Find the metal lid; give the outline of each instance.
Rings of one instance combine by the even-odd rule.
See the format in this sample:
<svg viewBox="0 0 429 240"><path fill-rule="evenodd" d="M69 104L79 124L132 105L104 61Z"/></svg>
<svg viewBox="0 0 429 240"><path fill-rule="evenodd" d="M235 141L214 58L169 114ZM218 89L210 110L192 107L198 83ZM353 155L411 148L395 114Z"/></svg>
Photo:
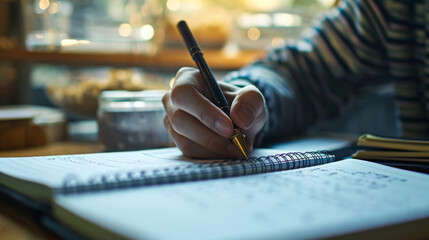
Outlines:
<svg viewBox="0 0 429 240"><path fill-rule="evenodd" d="M166 92L165 90L154 90L132 91L115 90L113 91L104 91L100 94L99 99L99 109L106 111L148 111L164 109L163 108L161 99Z"/></svg>

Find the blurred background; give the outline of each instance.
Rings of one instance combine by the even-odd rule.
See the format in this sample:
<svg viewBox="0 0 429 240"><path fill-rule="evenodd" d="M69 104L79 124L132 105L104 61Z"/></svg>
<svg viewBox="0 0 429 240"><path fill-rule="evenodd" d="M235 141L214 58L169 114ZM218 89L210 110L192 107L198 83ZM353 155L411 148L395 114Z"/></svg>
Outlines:
<svg viewBox="0 0 429 240"><path fill-rule="evenodd" d="M218 79L231 70L237 69L253 61L267 49L285 44L288 39L297 39L317 18L337 4L334 0L130 0L1 0L0 5L0 106L10 107L23 105L47 107L61 111L67 127L65 138L101 138L104 145L111 144L105 141L123 131L125 140L114 140L109 150L133 148L129 143L134 142L139 146L151 135L146 132L140 132L140 136L129 136L130 132L143 131L141 125L152 130L155 123L161 126L163 113L143 121L143 115L123 115L143 111L162 110L160 99L164 91L170 88L177 70L181 67L194 65L174 25L181 19L186 20L202 48L207 61ZM101 126L106 134L114 128L108 135L102 136L94 134ZM388 114L384 114L390 117L394 114L393 106L389 102ZM2 115L0 111L0 133L9 127L1 125ZM149 95L137 93L143 90L153 91ZM167 146L165 139L158 146ZM107 91L120 91L113 93L101 94ZM353 133L362 129L351 129ZM329 125L338 127L339 123Z"/></svg>
<svg viewBox="0 0 429 240"><path fill-rule="evenodd" d="M187 21L201 45L209 63L218 74L237 68L251 61L267 47L284 44L286 39L299 37L302 30L309 26L313 18L322 12L326 11L334 4L334 0L133 0L2 0L0 4L0 104L25 104L48 105L70 108L70 112L85 116L93 114L94 106L84 105L87 109L75 106L86 100L82 95L90 93L96 94L105 89L123 89L168 88L172 77L181 66L193 64L175 28L177 21L183 18Z"/></svg>

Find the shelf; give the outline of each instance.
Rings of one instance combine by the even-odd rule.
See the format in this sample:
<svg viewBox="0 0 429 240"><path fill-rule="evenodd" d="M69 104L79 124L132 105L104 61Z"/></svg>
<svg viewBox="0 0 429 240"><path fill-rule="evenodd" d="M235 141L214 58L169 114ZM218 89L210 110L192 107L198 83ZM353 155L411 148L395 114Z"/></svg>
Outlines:
<svg viewBox="0 0 429 240"><path fill-rule="evenodd" d="M152 68L160 68L177 69L183 66L195 66L189 54L185 49L181 50L165 50L153 56L146 55L128 54L117 53L113 54L109 53L80 53L58 52L32 52L24 50L0 50L0 61L28 62L31 63L46 63L60 65L102 65L125 66L130 66ZM225 55L221 50L209 50L204 52L207 63L214 69L225 70L230 70L237 69L255 60L263 51L241 51L234 55L230 56Z"/></svg>

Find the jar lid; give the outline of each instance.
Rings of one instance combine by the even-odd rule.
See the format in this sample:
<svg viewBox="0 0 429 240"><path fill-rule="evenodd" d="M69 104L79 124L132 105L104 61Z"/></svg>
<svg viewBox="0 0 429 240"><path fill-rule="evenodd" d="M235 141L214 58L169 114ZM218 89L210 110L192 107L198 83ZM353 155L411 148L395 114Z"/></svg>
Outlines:
<svg viewBox="0 0 429 240"><path fill-rule="evenodd" d="M99 96L99 108L103 110L114 111L140 111L157 110L163 108L161 99L166 92L165 90L153 90L133 91L115 90L110 91L103 91Z"/></svg>
<svg viewBox="0 0 429 240"><path fill-rule="evenodd" d="M161 100L163 95L167 92L164 90L153 90L133 91L115 90L112 90L108 91L104 91L100 94L99 99L101 101L121 101L140 100Z"/></svg>

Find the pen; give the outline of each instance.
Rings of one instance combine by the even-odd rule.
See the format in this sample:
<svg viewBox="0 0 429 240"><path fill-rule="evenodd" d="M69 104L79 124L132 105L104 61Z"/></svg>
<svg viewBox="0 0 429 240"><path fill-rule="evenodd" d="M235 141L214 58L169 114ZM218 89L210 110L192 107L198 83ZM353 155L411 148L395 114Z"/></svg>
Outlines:
<svg viewBox="0 0 429 240"><path fill-rule="evenodd" d="M230 118L230 108L228 103L212 73L205 60L203 54L185 21L181 20L177 25L179 31L189 51L199 70L202 77L212 96L214 103L218 107ZM248 158L248 154L246 145L244 140L245 136L243 130L239 128L234 125L234 129L233 134L230 138L230 141L238 148L245 158Z"/></svg>

